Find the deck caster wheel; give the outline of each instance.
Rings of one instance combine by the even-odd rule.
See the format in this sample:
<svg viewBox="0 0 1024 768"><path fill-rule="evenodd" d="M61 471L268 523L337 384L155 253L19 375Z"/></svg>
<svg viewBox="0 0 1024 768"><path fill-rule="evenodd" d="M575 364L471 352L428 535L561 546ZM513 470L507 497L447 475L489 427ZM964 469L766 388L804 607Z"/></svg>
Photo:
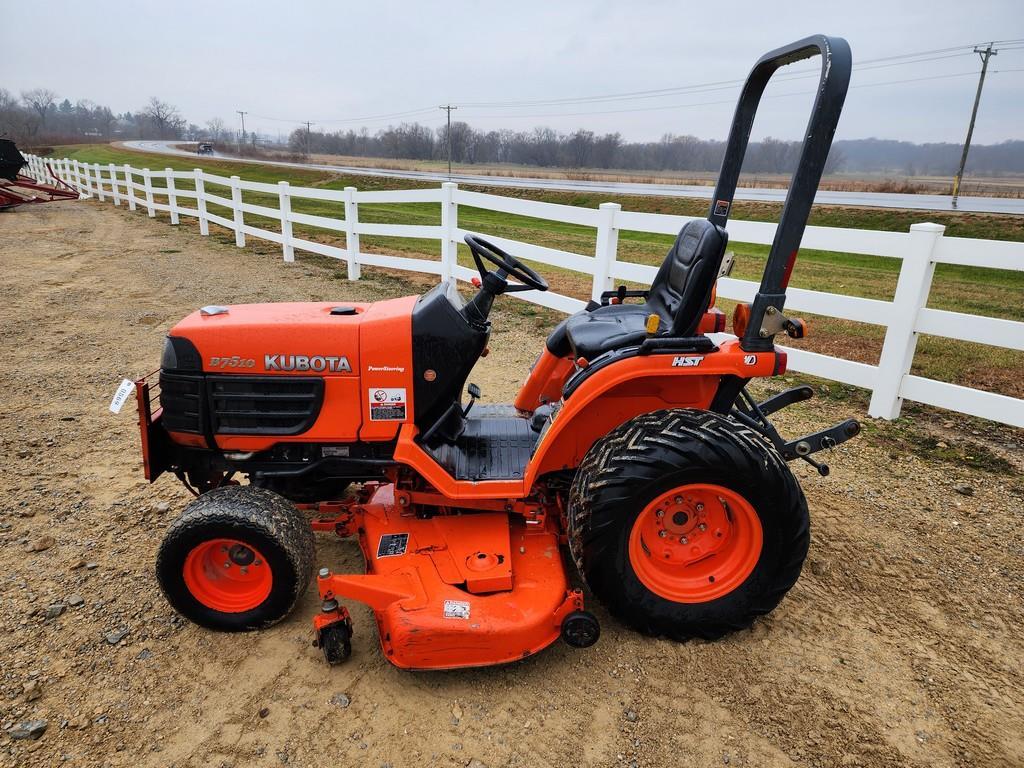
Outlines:
<svg viewBox="0 0 1024 768"><path fill-rule="evenodd" d="M349 620L335 622L318 630L317 643L321 649L328 664L335 665L343 662L350 657L352 649L351 641L352 633L352 626Z"/></svg>
<svg viewBox="0 0 1024 768"><path fill-rule="evenodd" d="M596 617L588 611L573 611L564 618L561 627L561 637L570 646L576 648L586 648L595 644L600 637L600 626Z"/></svg>

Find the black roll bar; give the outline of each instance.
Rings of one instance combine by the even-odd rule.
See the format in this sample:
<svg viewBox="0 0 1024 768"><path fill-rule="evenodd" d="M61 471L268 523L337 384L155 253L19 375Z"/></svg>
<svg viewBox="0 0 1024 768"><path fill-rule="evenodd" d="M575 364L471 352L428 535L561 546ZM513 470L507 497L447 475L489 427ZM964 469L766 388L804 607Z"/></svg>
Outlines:
<svg viewBox="0 0 1024 768"><path fill-rule="evenodd" d="M708 216L709 221L719 226L726 226L754 119L764 90L772 75L781 67L817 55L821 56L821 72L797 167L790 184L760 286L752 305L749 323L740 344L745 351L768 351L773 349L773 335L761 336L765 315L770 306L781 312L785 303L785 293L814 198L827 159L846 95L852 66L849 44L841 38L818 35L809 37L767 53L754 65L744 85L734 116L718 180Z"/></svg>

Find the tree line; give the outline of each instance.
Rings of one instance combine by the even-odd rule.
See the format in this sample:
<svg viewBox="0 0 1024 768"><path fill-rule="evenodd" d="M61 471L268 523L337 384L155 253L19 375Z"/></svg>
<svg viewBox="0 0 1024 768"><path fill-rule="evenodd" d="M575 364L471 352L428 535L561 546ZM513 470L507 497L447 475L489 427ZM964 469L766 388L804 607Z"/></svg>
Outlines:
<svg viewBox="0 0 1024 768"><path fill-rule="evenodd" d="M452 162L463 164L509 164L550 168L694 172L717 172L723 157L725 141L701 139L690 135L666 134L656 141L626 141L619 132L598 134L585 128L562 133L546 126L523 131L505 129L481 131L462 121L452 122L450 139ZM83 100L59 99L54 92L40 87L15 95L0 87L0 136L12 137L22 146L31 146L141 138L210 140L223 146L257 143L257 134L238 135L216 117L201 127L186 120L178 108L154 96L138 110L115 113L108 107ZM418 160L446 160L449 142L447 125L436 129L417 123L404 123L377 130L293 131L287 139L287 148L296 155L317 153L376 158ZM918 143L873 139L835 141L824 172L883 173L906 175L952 175L956 170L963 145L952 143ZM800 142L768 138L750 144L743 171L754 174L789 173L796 167ZM1024 141L1008 141L998 144L972 146L967 172L988 175L1024 172Z"/></svg>
<svg viewBox="0 0 1024 768"><path fill-rule="evenodd" d="M510 164L556 168L718 172L725 149L725 141L702 139L689 135L666 134L659 141L629 142L618 133L599 134L582 129L564 133L541 126L528 131L502 130L479 131L463 121L451 124L451 161L462 164ZM327 132L296 129L289 137L289 150L299 154L319 153L364 157L422 160L446 160L448 151L448 126L432 129L419 123L405 123L371 132L366 129ZM918 143L873 139L835 141L824 172L876 172L909 175L954 175L963 145L954 143ZM743 168L746 173L792 173L798 160L801 143L769 137L749 145ZM1024 172L1024 141L1008 141L997 144L972 146L968 168L969 173L992 175Z"/></svg>
<svg viewBox="0 0 1024 768"><path fill-rule="evenodd" d="M78 100L73 103L68 98L58 101L58 96L52 90L41 88L23 91L17 96L0 87L0 136L13 138L17 143L27 145L53 144L118 139L151 138L176 139L203 132L199 127L188 123L174 106L153 96L145 106L134 112L114 113L110 108L87 100Z"/></svg>

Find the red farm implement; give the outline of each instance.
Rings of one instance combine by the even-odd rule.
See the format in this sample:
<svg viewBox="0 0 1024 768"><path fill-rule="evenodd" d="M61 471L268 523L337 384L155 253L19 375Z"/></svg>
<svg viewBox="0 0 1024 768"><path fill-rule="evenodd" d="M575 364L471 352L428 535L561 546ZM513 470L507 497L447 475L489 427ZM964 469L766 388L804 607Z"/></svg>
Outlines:
<svg viewBox="0 0 1024 768"><path fill-rule="evenodd" d="M48 167L46 171L49 177L44 183L19 172L27 163L12 140L0 139L0 210L12 209L20 205L50 202L59 200L79 198L79 193L70 186L56 177Z"/></svg>

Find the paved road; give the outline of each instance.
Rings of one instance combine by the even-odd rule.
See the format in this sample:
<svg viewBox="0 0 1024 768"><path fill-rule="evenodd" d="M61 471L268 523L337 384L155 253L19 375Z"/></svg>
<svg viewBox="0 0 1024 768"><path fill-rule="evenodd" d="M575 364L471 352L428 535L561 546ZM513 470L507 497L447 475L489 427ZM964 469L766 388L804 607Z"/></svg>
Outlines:
<svg viewBox="0 0 1024 768"><path fill-rule="evenodd" d="M492 176L455 173L451 177L434 172L380 169L279 161L258 161L268 165L331 171L345 174L434 181L447 181L496 187L537 189L711 199L713 188L708 186L572 180ZM938 195L854 192L818 190L815 204L939 211L953 210L951 197ZM1024 214L1024 199L985 197L961 197L956 210L970 212ZM786 190L742 187L737 189L734 199L767 202L783 202ZM165 141L123 141L126 148L149 152L192 157L197 155L175 148ZM218 160L240 162L253 161L216 154Z"/></svg>

